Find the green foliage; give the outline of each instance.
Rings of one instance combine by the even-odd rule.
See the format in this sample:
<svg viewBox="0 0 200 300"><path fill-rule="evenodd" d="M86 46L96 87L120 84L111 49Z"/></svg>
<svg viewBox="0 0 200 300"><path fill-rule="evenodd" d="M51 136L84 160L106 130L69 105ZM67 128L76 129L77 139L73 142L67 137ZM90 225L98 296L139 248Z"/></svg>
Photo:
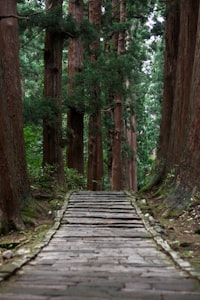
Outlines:
<svg viewBox="0 0 200 300"><path fill-rule="evenodd" d="M60 111L60 109L54 98L48 97L44 97L43 99L42 97L40 104L40 108L39 115L42 120L47 121L51 123L56 123L57 121L58 114Z"/></svg>
<svg viewBox="0 0 200 300"><path fill-rule="evenodd" d="M42 128L39 126L31 126L29 125L24 128L25 145L26 149L27 161L30 180L31 184L35 186L47 189L51 189L55 187L54 174L54 167L47 165L44 167L42 167Z"/></svg>
<svg viewBox="0 0 200 300"><path fill-rule="evenodd" d="M80 26L80 35L82 36L84 43L85 49L87 49L88 51L89 45L90 43L98 39L99 35L96 29L88 20L89 19L84 17L82 22Z"/></svg>
<svg viewBox="0 0 200 300"><path fill-rule="evenodd" d="M155 156L157 147L161 114L162 91L163 87L163 42L162 37L156 37L156 36L146 39L146 34L144 35L145 46L140 46L140 51L141 55L139 60L143 62L142 66L139 67L139 74L137 71L136 88L136 108L138 140L138 180L140 187L146 184L145 176L149 174L154 165ZM138 38L141 42L141 38L143 35L143 27L138 34ZM141 57L146 57L146 59L141 59ZM141 52L143 48L143 53Z"/></svg>
<svg viewBox="0 0 200 300"><path fill-rule="evenodd" d="M30 3L31 2L24 3L18 3L18 9L19 13L23 16L20 20L20 31L27 30L27 29L31 31L36 29L40 31L45 29L54 33L61 34L67 37L77 37L80 33L75 20L72 15L68 14L64 14L60 5L54 6L47 10L43 2L41 1Z"/></svg>
<svg viewBox="0 0 200 300"><path fill-rule="evenodd" d="M44 167L42 167L42 128L38 126L29 126L31 125L24 127L24 132L25 142L27 161L30 180L31 184L35 186L47 189L51 189L55 187L54 176L54 167L47 165Z"/></svg>
<svg viewBox="0 0 200 300"><path fill-rule="evenodd" d="M37 31L34 27L29 28L28 24L25 24L23 29L20 22L20 57L21 73L21 77L23 97L23 106L24 120L25 124L35 124L37 125L41 123L38 114L40 110L40 99L42 98L43 90L43 74L44 64L43 60L44 36L44 30ZM20 5L19 14L25 9L29 9L33 6L35 2L31 3L27 2Z"/></svg>
<svg viewBox="0 0 200 300"><path fill-rule="evenodd" d="M50 165L46 164L46 165L42 167L38 170L37 177L34 178L34 184L45 189L50 190L54 190L56 189L55 172L55 166Z"/></svg>
<svg viewBox="0 0 200 300"><path fill-rule="evenodd" d="M160 114L162 94L163 68L163 43L162 38L164 23L159 21L159 17L164 14L163 4L161 0L153 1L137 1L127 0L127 22L122 25L113 20L112 6L110 1L103 0L101 4L105 7L105 11L102 15L102 25L100 34L96 29L85 17L79 29L72 16L60 11L60 6L49 11L45 10L44 1L18 1L19 13L29 18L20 21L20 51L22 82L24 98L23 100L26 144L28 165L31 179L41 185L45 185L45 180L49 181L53 171L48 166L46 170L41 169L42 161L42 131L40 127L43 119L47 119L51 122L55 122L59 109L52 99L43 97L43 72L44 39L45 29L64 34L65 39L71 36L76 37L81 35L84 41L84 66L83 71L78 73L74 78L72 84L74 88L72 93L64 97L62 112L65 113L69 107L74 107L80 111L85 113L86 117L98 109L102 110L103 120L103 140L105 169L108 174L108 166L110 162L113 122L114 95L121 92L124 96L124 120L129 120L132 115L136 113L137 121L137 129L138 151L137 159L138 163L139 185L142 186L145 182L145 177L150 171L154 162L151 154L156 150L159 130ZM113 34L126 29L127 34L127 49L124 55L118 56L114 47L112 38ZM66 170L68 188L72 189L85 186L84 180L71 170ZM90 61L90 52L89 43L101 37L101 46L97 54L97 59L94 63ZM64 56L63 95L66 95L66 86L69 79L66 75L67 52L65 49ZM123 149L124 155L133 156L124 139ZM154 24L149 28L147 21L151 15ZM125 82L128 78L131 87L126 87ZM87 134L85 130L85 144L87 144ZM106 174L106 185L110 180Z"/></svg>
<svg viewBox="0 0 200 300"><path fill-rule="evenodd" d="M48 190L52 190L56 189L56 183L54 175L55 173L55 167L50 165L46 165L42 168L42 128L39 126L31 126L29 125L24 128L25 143L29 175L30 179L32 185L41 188L43 188ZM70 169L65 167L65 173L67 185L67 189L71 190L76 189L83 189L86 185L84 176L78 173L74 169Z"/></svg>
<svg viewBox="0 0 200 300"><path fill-rule="evenodd" d="M116 57L116 53L114 51L109 54L109 58L107 58L104 52L100 53L96 61L91 62L87 56L84 63L84 68L82 72L76 74L71 82L73 86L73 92L65 98L64 105L67 107L76 107L77 110L86 112L87 113L92 113L98 108L96 107L103 109L106 105L113 106L113 103L110 103L110 95L114 95L117 93L123 93L125 96L126 88L124 83L127 76L128 78L132 71L132 56L128 53L120 57ZM98 96L101 100L97 102L95 97L94 99L94 90L96 90L99 88ZM94 105L90 106L92 102Z"/></svg>
<svg viewBox="0 0 200 300"><path fill-rule="evenodd" d="M42 158L42 131L41 127L37 126L26 126L24 129L24 133L26 152L29 174L32 184L35 180L35 179L39 177L39 173L41 172Z"/></svg>
<svg viewBox="0 0 200 300"><path fill-rule="evenodd" d="M70 190L77 190L84 189L86 185L85 179L83 175L79 174L76 170L69 168L65 167L65 173L67 185L67 189Z"/></svg>

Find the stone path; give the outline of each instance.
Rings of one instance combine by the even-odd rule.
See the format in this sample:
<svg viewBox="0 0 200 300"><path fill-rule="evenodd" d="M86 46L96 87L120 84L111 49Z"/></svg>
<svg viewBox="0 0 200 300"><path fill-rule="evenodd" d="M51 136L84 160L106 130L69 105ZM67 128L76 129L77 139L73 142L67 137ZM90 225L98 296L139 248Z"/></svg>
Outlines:
<svg viewBox="0 0 200 300"><path fill-rule="evenodd" d="M176 267L169 257L157 248L150 234L145 228L143 223L130 203L129 198L122 193L96 192L79 192L71 195L67 211L65 213L60 226L48 245L42 250L38 256L21 270L18 275L7 284L0 290L0 299L27 300L90 300L125 299L140 300L200 300L200 290L199 283L191 278L184 272Z"/></svg>

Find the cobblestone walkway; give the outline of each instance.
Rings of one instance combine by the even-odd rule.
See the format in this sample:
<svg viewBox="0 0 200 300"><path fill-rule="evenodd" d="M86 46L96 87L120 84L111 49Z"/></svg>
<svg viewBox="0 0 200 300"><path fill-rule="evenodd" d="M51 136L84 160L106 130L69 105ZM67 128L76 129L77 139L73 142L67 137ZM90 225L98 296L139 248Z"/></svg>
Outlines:
<svg viewBox="0 0 200 300"><path fill-rule="evenodd" d="M168 256L158 249L151 236L145 228L142 221L130 203L129 198L122 193L96 192L80 192L71 194L67 211L65 213L60 226L48 245L42 250L38 256L21 270L18 275L2 288L0 294L0 299L27 300L88 300L125 299L140 300L200 300L200 293L199 284L175 266Z"/></svg>

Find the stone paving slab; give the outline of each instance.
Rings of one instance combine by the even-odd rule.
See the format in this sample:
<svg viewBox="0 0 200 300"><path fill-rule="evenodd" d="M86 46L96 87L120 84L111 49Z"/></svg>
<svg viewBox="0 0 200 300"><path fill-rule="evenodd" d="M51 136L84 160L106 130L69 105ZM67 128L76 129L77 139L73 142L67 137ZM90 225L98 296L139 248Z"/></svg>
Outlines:
<svg viewBox="0 0 200 300"><path fill-rule="evenodd" d="M68 207L63 216L60 225L47 246L42 249L35 259L31 261L25 266L9 281L1 283L0 294L0 300L49 300L53 299L60 300L108 300L113 299L130 300L200 300L200 286L198 281L190 277L185 271L178 268L169 257L158 248L153 239L151 233L148 232L136 211L132 206L129 197L123 193L99 192L88 192L85 191L71 194Z"/></svg>

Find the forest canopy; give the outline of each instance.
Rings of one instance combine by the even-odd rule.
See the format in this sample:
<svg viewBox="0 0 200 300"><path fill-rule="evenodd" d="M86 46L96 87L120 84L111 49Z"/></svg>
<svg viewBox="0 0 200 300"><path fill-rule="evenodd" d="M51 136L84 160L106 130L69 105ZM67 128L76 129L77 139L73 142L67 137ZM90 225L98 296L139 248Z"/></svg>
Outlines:
<svg viewBox="0 0 200 300"><path fill-rule="evenodd" d="M45 115L50 118L54 118L54 113L57 109L55 102L43 97L43 73L44 35L50 21L49 26L55 29L55 23L62 27L60 34L64 37L62 72L62 111L67 112L72 106L85 113L85 131L87 131L87 115L91 114L97 104L91 105L92 95L90 86L98 82L101 87L101 92L99 102L103 117L102 122L103 142L104 153L105 185L109 187L110 167L111 153L107 150L111 145L111 136L107 139L107 133L113 127L111 114L114 104L110 99L115 92L122 92L126 103L123 110L123 118L128 120L137 113L137 154L134 159L137 163L139 186L144 185L145 176L151 169L153 153L155 153L159 128L162 91L163 42L164 20L164 8L157 0L141 4L139 0L126 6L126 21L122 24L117 20L113 20L112 1L102 1L101 10L101 29L99 34L89 20L88 15L87 0L84 4L84 15L79 27L75 24L75 19L69 11L68 5L64 0L63 7L62 20L57 16L58 6L51 10L45 10L44 1L19 1L19 14L28 18L28 20L19 20L21 49L20 47L21 70L24 94L23 103L25 125L40 125ZM69 75L66 71L68 63L69 46L70 40L79 37L83 38L84 48L84 58L82 72L76 72L73 79L75 88L71 94L67 93L67 85L69 81ZM127 48L125 53L117 58L113 44L112 36L121 31L126 31L126 40ZM100 41L99 54L96 61L90 61L90 43L99 36ZM123 157L133 156L133 151L125 139L122 146ZM128 88L120 83L128 78L131 83ZM65 140L67 128L63 128L63 139ZM86 143L88 133L84 132L84 139ZM63 28L67 28L67 35L64 35ZM133 125L130 126L134 130Z"/></svg>

